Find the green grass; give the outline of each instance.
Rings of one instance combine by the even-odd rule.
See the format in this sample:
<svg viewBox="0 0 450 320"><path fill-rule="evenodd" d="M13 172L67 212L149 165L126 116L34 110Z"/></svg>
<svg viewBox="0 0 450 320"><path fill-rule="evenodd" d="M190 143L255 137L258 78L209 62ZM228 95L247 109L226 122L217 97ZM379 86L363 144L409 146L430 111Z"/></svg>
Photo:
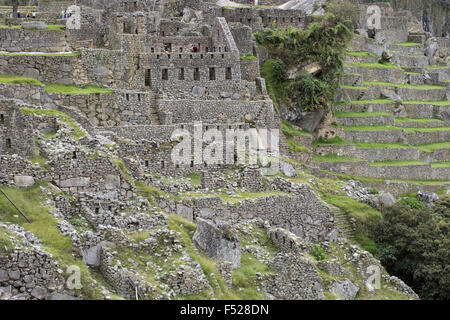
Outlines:
<svg viewBox="0 0 450 320"><path fill-rule="evenodd" d="M289 151L292 152L307 152L311 151L309 149L298 142L290 137L286 137L286 140L288 144Z"/></svg>
<svg viewBox="0 0 450 320"><path fill-rule="evenodd" d="M421 165L427 165L427 163L419 161L395 161L389 160L391 161L381 161L369 163L370 166L402 166Z"/></svg>
<svg viewBox="0 0 450 320"><path fill-rule="evenodd" d="M55 31L64 31L66 27L65 25L48 25L46 29L25 29L28 31L48 31L46 30ZM22 29L21 25L0 25L0 28L11 29Z"/></svg>
<svg viewBox="0 0 450 320"><path fill-rule="evenodd" d="M247 54L242 56L241 55L240 60L257 60L257 56L256 58L255 56L251 54Z"/></svg>
<svg viewBox="0 0 450 320"><path fill-rule="evenodd" d="M431 165L433 168L437 168L450 167L450 161L446 161L448 162L437 162L431 163Z"/></svg>
<svg viewBox="0 0 450 320"><path fill-rule="evenodd" d="M450 131L450 127L437 127L435 128L404 128L404 131L407 133L424 132L435 132L446 131Z"/></svg>
<svg viewBox="0 0 450 320"><path fill-rule="evenodd" d="M49 93L58 93L72 95L77 95L92 94L103 93L110 94L114 93L114 91L106 88L102 88L95 86L91 85L87 85L82 88L80 88L74 84L68 85L53 83L54 84L50 84L46 85L46 92Z"/></svg>
<svg viewBox="0 0 450 320"><path fill-rule="evenodd" d="M341 88L344 89L360 90L366 90L369 88L362 86L356 86L344 85L340 85Z"/></svg>
<svg viewBox="0 0 450 320"><path fill-rule="evenodd" d="M396 43L393 45L408 47L419 46L423 45L421 43L413 42L402 42L398 43Z"/></svg>
<svg viewBox="0 0 450 320"><path fill-rule="evenodd" d="M402 128L400 128L392 126L362 126L364 125L358 126L344 126L338 125L338 127L340 127L344 129L344 131L387 131L398 130L402 130Z"/></svg>
<svg viewBox="0 0 450 320"><path fill-rule="evenodd" d="M339 156L334 154L329 154L324 156L318 155L313 155L313 160L316 162L351 162L364 161L361 159L343 156Z"/></svg>
<svg viewBox="0 0 450 320"><path fill-rule="evenodd" d="M193 173L186 176L186 177L190 179L191 179L191 184L193 185L197 185L197 186L201 185L201 175L198 173Z"/></svg>
<svg viewBox="0 0 450 320"><path fill-rule="evenodd" d="M337 112L332 115L336 118L353 117L367 117L386 116L391 116L391 114L382 112Z"/></svg>
<svg viewBox="0 0 450 320"><path fill-rule="evenodd" d="M395 103L395 101L388 99L377 99L373 100L358 100L346 101L339 104L391 104Z"/></svg>
<svg viewBox="0 0 450 320"><path fill-rule="evenodd" d="M450 148L450 142L442 142L440 143L430 144L415 146L422 152L433 152L434 150L441 149L445 149Z"/></svg>
<svg viewBox="0 0 450 320"><path fill-rule="evenodd" d="M371 81L366 81L362 84L367 85L375 85L395 87L401 88L414 89L430 90L441 89L446 89L446 87L445 86L433 85L421 85L401 84L393 83L389 82Z"/></svg>
<svg viewBox="0 0 450 320"><path fill-rule="evenodd" d="M443 120L430 118L407 118L397 117L399 118L395 118L395 122L398 123L402 123L415 122L421 123L440 122L444 122Z"/></svg>
<svg viewBox="0 0 450 320"><path fill-rule="evenodd" d="M407 145L400 143L376 143L372 142L366 143L362 142L354 143L354 144L357 148L364 149L373 149L371 148L378 149L397 149L401 148L404 149L415 148L412 146Z"/></svg>
<svg viewBox="0 0 450 320"><path fill-rule="evenodd" d="M432 65L427 67L429 68L427 69L433 69L431 70L440 69L449 69L450 67L450 66L444 65Z"/></svg>
<svg viewBox="0 0 450 320"><path fill-rule="evenodd" d="M400 69L399 67L393 64L387 63L360 63L356 62L349 65L345 67L355 67L372 68L391 69Z"/></svg>
<svg viewBox="0 0 450 320"><path fill-rule="evenodd" d="M336 136L335 138L329 139L325 139L322 137L321 137L313 142L313 147L316 147L320 145L332 145L339 146L353 144L344 140L340 137Z"/></svg>
<svg viewBox="0 0 450 320"><path fill-rule="evenodd" d="M86 265L82 262L81 258L76 258L72 255L73 245L69 237L62 235L57 227L55 218L49 213L49 209L43 206L45 198L40 189L41 186L46 186L45 183L36 183L33 187L22 189L7 187L2 188L8 195L20 208L28 217L31 221L31 224L27 223L23 218L3 196L0 197L0 221L17 224L34 233L42 242L43 249L51 253L55 259L59 262L60 267L64 272L70 265L75 265L79 267L81 271L81 282L83 286L80 292L84 295L84 299L102 299L100 290L97 286L93 286L93 280Z"/></svg>
<svg viewBox="0 0 450 320"><path fill-rule="evenodd" d="M43 83L35 79L31 78L23 77L18 75L6 74L0 74L0 83L7 84L19 84L38 85L42 85Z"/></svg>
<svg viewBox="0 0 450 320"><path fill-rule="evenodd" d="M36 155L33 157L28 158L29 161L34 164L34 163L38 163L39 164L41 168L48 169L52 168L45 162L48 160L48 159L40 155L40 148L38 147L36 147Z"/></svg>
<svg viewBox="0 0 450 320"><path fill-rule="evenodd" d="M427 105L445 106L450 106L450 102L449 100L441 101L416 101L410 100L412 101L403 101L403 104L410 104Z"/></svg>
<svg viewBox="0 0 450 320"><path fill-rule="evenodd" d="M70 127L73 129L71 136L74 140L78 140L82 138L86 135L85 131L68 115L64 113L57 110L49 109L35 109L23 107L20 107L21 110L24 115L39 115L56 116L58 117Z"/></svg>
<svg viewBox="0 0 450 320"><path fill-rule="evenodd" d="M366 51L348 51L347 50L346 55L357 57L377 57L374 53L370 53Z"/></svg>
<svg viewBox="0 0 450 320"><path fill-rule="evenodd" d="M305 131L300 130L293 127L291 123L283 119L281 120L282 124L282 129L283 133L289 136L311 136L311 134Z"/></svg>

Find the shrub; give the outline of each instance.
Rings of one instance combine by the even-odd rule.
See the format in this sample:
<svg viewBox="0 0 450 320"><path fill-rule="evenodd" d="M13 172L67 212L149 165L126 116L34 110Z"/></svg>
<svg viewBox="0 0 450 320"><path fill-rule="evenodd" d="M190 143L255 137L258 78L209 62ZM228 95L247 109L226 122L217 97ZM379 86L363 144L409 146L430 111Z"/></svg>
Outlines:
<svg viewBox="0 0 450 320"><path fill-rule="evenodd" d="M326 254L324 249L318 245L314 245L311 252L314 257L319 261L327 259L326 258Z"/></svg>
<svg viewBox="0 0 450 320"><path fill-rule="evenodd" d="M280 59L276 59L273 64L272 66L272 70L274 78L279 82L282 82L286 80L286 67L285 63L281 60Z"/></svg>

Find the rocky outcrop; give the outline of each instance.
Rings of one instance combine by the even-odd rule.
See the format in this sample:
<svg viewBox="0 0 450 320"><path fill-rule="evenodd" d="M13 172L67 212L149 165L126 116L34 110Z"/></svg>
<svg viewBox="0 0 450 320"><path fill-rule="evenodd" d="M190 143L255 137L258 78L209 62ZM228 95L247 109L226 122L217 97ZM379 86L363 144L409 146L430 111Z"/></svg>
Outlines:
<svg viewBox="0 0 450 320"><path fill-rule="evenodd" d="M240 267L241 260L240 245L237 232L232 228L230 224L220 221L214 222L202 219L198 219L198 223L196 232L194 235L193 240L195 244L211 258L217 261L226 261L231 263L234 268Z"/></svg>

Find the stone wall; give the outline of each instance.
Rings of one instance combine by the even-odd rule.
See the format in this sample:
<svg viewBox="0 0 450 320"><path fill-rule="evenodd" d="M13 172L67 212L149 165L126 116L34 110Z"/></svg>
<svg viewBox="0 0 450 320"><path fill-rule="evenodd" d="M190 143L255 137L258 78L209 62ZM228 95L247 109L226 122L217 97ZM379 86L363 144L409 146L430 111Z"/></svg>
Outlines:
<svg viewBox="0 0 450 320"><path fill-rule="evenodd" d="M61 52L67 50L67 45L64 31L54 30L39 30L35 31L29 30L4 28L0 28L0 51L15 52Z"/></svg>
<svg viewBox="0 0 450 320"><path fill-rule="evenodd" d="M0 73L9 74L14 74L36 79L46 83L58 83L69 84L73 83L74 71L76 65L80 63L80 57L64 56L47 56L25 55L0 55Z"/></svg>
<svg viewBox="0 0 450 320"><path fill-rule="evenodd" d="M0 154L17 154L21 156L28 157L34 156L36 152L35 149L35 145L33 129L28 118L23 115L18 106L14 105L14 101L1 99L0 102Z"/></svg>

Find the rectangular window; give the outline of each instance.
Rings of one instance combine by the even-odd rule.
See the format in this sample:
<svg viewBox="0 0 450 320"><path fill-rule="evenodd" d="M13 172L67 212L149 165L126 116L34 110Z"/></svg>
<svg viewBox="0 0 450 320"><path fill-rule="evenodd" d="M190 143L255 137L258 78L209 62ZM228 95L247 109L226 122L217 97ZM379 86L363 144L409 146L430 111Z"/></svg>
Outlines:
<svg viewBox="0 0 450 320"><path fill-rule="evenodd" d="M146 69L145 72L145 85L146 87L150 87L151 85L151 69Z"/></svg>
<svg viewBox="0 0 450 320"><path fill-rule="evenodd" d="M227 67L226 70L226 74L225 76L226 80L232 80L232 71L231 67Z"/></svg>
<svg viewBox="0 0 450 320"><path fill-rule="evenodd" d="M162 69L162 80L168 80L168 69Z"/></svg>
<svg viewBox="0 0 450 320"><path fill-rule="evenodd" d="M179 71L179 80L185 80L184 69L185 68L181 68Z"/></svg>
<svg viewBox="0 0 450 320"><path fill-rule="evenodd" d="M194 71L194 79L195 81L199 81L200 79L200 73L199 68L195 68Z"/></svg>
<svg viewBox="0 0 450 320"><path fill-rule="evenodd" d="M212 80L216 80L216 75L215 68L209 68L209 79Z"/></svg>
<svg viewBox="0 0 450 320"><path fill-rule="evenodd" d="M3 124L5 120L4 119L4 115L2 114L0 114L0 124Z"/></svg>
<svg viewBox="0 0 450 320"><path fill-rule="evenodd" d="M7 149L11 149L11 140L12 139L8 138L6 140L6 147Z"/></svg>

